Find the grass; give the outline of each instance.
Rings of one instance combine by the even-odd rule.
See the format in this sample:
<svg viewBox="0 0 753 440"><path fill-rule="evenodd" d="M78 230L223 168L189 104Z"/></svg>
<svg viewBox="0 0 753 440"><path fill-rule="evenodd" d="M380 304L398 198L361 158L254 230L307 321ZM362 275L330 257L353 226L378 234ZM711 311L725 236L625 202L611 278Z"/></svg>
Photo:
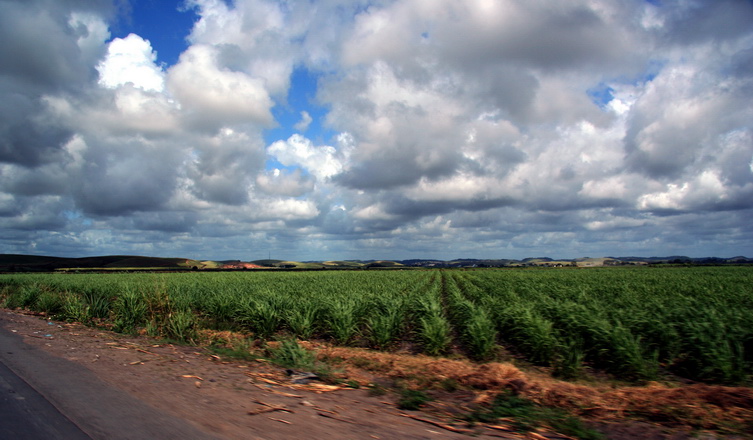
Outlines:
<svg viewBox="0 0 753 440"><path fill-rule="evenodd" d="M123 333L134 333L138 327L145 324L148 310L148 306L140 294L134 291L126 291L118 297L114 305L114 330Z"/></svg>
<svg viewBox="0 0 753 440"><path fill-rule="evenodd" d="M373 397L380 397L386 395L388 391L387 388L384 387L378 384L373 383L368 385L368 394Z"/></svg>
<svg viewBox="0 0 753 440"><path fill-rule="evenodd" d="M197 324L195 315L189 310L184 309L171 312L168 316L166 325L165 326L164 335L168 338L184 343L188 342L193 343L196 338L196 326Z"/></svg>
<svg viewBox="0 0 753 440"><path fill-rule="evenodd" d="M421 409L422 406L433 399L423 391L405 388L405 389L400 390L397 405L399 409L415 411Z"/></svg>
<svg viewBox="0 0 753 440"><path fill-rule="evenodd" d="M269 360L273 363L285 368L298 371L315 374L318 379L326 383L334 384L342 382L338 377L338 373L330 364L318 361L316 353L303 347L294 339L282 339L278 344L270 346L267 350Z"/></svg>
<svg viewBox="0 0 753 440"><path fill-rule="evenodd" d="M57 314L62 310L63 306L63 299L61 294L56 292L48 291L44 291L38 296L37 301L36 308L42 312L49 316L53 316Z"/></svg>
<svg viewBox="0 0 753 440"><path fill-rule="evenodd" d="M276 346L268 348L269 359L276 364L285 368L312 371L317 368L316 359L316 355L312 352L302 347L293 339L284 339Z"/></svg>
<svg viewBox="0 0 753 440"><path fill-rule="evenodd" d="M91 318L104 319L108 318L111 310L111 302L105 293L93 289L89 289L82 294L81 296L88 309L88 314Z"/></svg>
<svg viewBox="0 0 753 440"><path fill-rule="evenodd" d="M262 358L253 352L251 342L245 338L235 341L231 345L223 344L213 344L209 346L209 350L218 355L224 357L248 361L252 361Z"/></svg>
<svg viewBox="0 0 753 440"><path fill-rule="evenodd" d="M471 422L496 423L501 417L512 421L514 429L523 432L531 431L544 425L559 433L585 440L599 440L604 438L601 434L585 426L581 420L558 409L538 405L532 401L516 395L508 391L498 395L488 407L480 408L467 415L467 420Z"/></svg>
<svg viewBox="0 0 753 440"><path fill-rule="evenodd" d="M92 316L90 312L91 308L85 303L84 299L80 296L69 293L63 295L63 301L61 309L57 316L58 319L71 322L80 322L86 324L90 322Z"/></svg>

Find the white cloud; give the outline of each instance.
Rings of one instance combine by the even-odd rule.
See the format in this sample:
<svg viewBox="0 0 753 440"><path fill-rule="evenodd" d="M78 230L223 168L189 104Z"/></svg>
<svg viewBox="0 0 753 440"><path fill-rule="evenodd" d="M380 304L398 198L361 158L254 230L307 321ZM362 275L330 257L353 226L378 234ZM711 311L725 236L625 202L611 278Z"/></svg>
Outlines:
<svg viewBox="0 0 753 440"><path fill-rule="evenodd" d="M168 70L168 89L195 124L204 125L215 128L241 123L252 123L264 126L271 125L273 118L270 111L273 103L265 87L263 80L251 76L241 71L232 71L217 64L217 48L205 45L194 45L181 55L179 63Z"/></svg>
<svg viewBox="0 0 753 440"><path fill-rule="evenodd" d="M612 176L602 180L589 180L583 183L582 189L578 193L586 198L603 199L612 199L623 200L630 195L627 179L623 176Z"/></svg>
<svg viewBox="0 0 753 440"><path fill-rule="evenodd" d="M706 209L713 208L715 204L723 205L728 197L728 191L724 183L716 172L709 170L703 172L692 181L679 184L672 183L667 185L666 191L647 194L640 197L638 201L638 207L642 210L677 210Z"/></svg>
<svg viewBox="0 0 753 440"><path fill-rule="evenodd" d="M320 212L312 201L292 199L278 199L276 200L267 201L262 205L261 216L273 219L282 219L288 221L293 220L310 219L317 216Z"/></svg>
<svg viewBox="0 0 753 440"><path fill-rule="evenodd" d="M78 127L81 135L86 132L118 136L128 135L161 136L178 133L181 129L177 106L163 94L147 91L127 83L114 90L105 92L97 97L101 99L94 101L79 101L75 98L67 96L46 96L42 99L51 116L68 124Z"/></svg>
<svg viewBox="0 0 753 440"><path fill-rule="evenodd" d="M151 93L132 87L127 84L116 91L114 99L114 114L110 114L110 122L113 126L114 131L121 129L139 133L152 133L161 134L174 133L179 129L178 112L175 104L163 95ZM91 114L92 120L98 120L97 115Z"/></svg>
<svg viewBox="0 0 753 440"><path fill-rule="evenodd" d="M256 184L258 188L268 194L293 197L300 197L314 189L314 181L303 176L299 169L292 172L285 172L275 168L271 173L259 174L256 179Z"/></svg>
<svg viewBox="0 0 753 440"><path fill-rule="evenodd" d="M250 202L249 195L253 189L253 183L255 175L260 172L263 164L263 144L258 133L224 128L211 136L197 136L192 140L193 146L190 160L186 161L186 167L185 172L194 195L200 199L214 203L233 205L243 205Z"/></svg>
<svg viewBox="0 0 753 440"><path fill-rule="evenodd" d="M93 63L97 61L102 54L102 44L111 36L107 24L101 17L91 13L73 12L70 16L69 25L80 32L77 40L77 44L81 51L84 59L89 63Z"/></svg>
<svg viewBox="0 0 753 440"><path fill-rule="evenodd" d="M484 177L461 173L450 178L434 181L423 178L414 186L405 191L406 196L416 201L444 202L462 205L468 202L501 199L514 199L520 196L515 190L507 187L504 182L493 177Z"/></svg>
<svg viewBox="0 0 753 440"><path fill-rule="evenodd" d="M114 88L130 83L134 86L143 90L161 92L164 88L164 74L159 66L155 64L157 57L148 41L135 34L130 34L124 38L115 38L109 43L106 56L97 66L100 75L99 82L103 87Z"/></svg>
<svg viewBox="0 0 753 440"><path fill-rule="evenodd" d="M275 158L281 163L286 166L299 166L314 176L321 181L340 173L343 167L337 156L337 150L331 146L316 146L308 139L298 134L294 134L285 141L280 140L275 142L267 148L267 153Z"/></svg>
<svg viewBox="0 0 753 440"><path fill-rule="evenodd" d="M270 95L283 96L289 86L295 58L300 49L293 41L301 38L300 32L294 24L288 22L289 18L284 11L290 8L312 9L306 2L297 5L261 0L249 0L237 1L230 7L226 2L217 0L192 0L188 3L198 6L200 18L195 24L189 38L193 45L210 45L218 48L221 67L229 67L236 71L242 71L264 83Z"/></svg>
<svg viewBox="0 0 753 440"><path fill-rule="evenodd" d="M647 220L640 218L621 217L608 213L597 220L587 221L584 225L586 229L594 231L602 231L613 232L619 230L631 229L643 227L647 224Z"/></svg>
<svg viewBox="0 0 753 440"><path fill-rule="evenodd" d="M385 211L385 207L380 204L375 205L370 205L356 210L353 215L355 219L369 221L394 220L398 217Z"/></svg>
<svg viewBox="0 0 753 440"><path fill-rule="evenodd" d="M308 128L312 121L312 118L307 111L302 111L301 114L301 120L297 123L294 126L295 129L300 132L305 132Z"/></svg>

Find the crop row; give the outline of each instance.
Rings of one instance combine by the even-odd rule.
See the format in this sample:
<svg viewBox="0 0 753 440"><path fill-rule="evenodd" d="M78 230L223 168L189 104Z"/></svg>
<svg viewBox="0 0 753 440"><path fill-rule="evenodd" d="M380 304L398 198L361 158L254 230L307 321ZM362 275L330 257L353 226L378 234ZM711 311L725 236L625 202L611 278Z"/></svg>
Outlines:
<svg viewBox="0 0 753 440"><path fill-rule="evenodd" d="M119 332L145 331L151 335L191 341L202 328L243 331L261 340L287 334L303 339L322 338L344 345L361 345L386 350L402 346L434 356L456 351L482 362L509 353L537 365L549 366L557 375L576 376L586 367L610 372L623 379L645 380L671 373L692 379L724 383L750 382L753 363L753 270L745 267L705 267L701 268L634 268L538 270L291 272L185 273L159 274L28 274L0 275L0 306L35 309L66 320L110 324Z"/></svg>

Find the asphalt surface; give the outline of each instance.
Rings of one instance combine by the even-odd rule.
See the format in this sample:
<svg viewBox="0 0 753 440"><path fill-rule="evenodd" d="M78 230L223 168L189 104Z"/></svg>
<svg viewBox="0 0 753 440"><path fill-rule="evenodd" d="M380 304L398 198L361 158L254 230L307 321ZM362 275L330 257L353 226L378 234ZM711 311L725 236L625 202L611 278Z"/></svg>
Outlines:
<svg viewBox="0 0 753 440"><path fill-rule="evenodd" d="M0 437L8 439L25 440L52 439L88 440L92 439L66 417L62 414L39 393L7 367L4 363L0 363ZM11 351L5 354L13 354Z"/></svg>
<svg viewBox="0 0 753 440"><path fill-rule="evenodd" d="M217 438L195 428L188 422L168 414L106 384L85 368L68 360L56 357L28 345L17 335L0 325L0 439L29 440L68 440L91 439L95 440L166 439L208 439Z"/></svg>

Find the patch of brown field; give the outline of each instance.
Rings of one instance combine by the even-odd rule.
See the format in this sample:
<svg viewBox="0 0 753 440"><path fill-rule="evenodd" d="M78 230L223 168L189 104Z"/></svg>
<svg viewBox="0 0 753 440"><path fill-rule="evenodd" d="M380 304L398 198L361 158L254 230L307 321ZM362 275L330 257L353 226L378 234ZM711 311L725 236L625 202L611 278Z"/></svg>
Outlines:
<svg viewBox="0 0 753 440"><path fill-rule="evenodd" d="M400 380L410 385L427 387L440 386L443 381L451 380L461 387L476 390L476 402L491 400L496 393L511 390L546 406L557 407L595 421L621 420L627 417L638 417L670 426L706 429L717 429L731 425L746 426L753 418L753 388L697 384L673 387L656 383L640 386L587 385L564 382L536 373L526 373L508 363L494 363L478 364L465 360L437 358L427 356L377 352L365 349L337 347L319 343L301 342L304 347L317 351L320 359L338 362L350 377L359 377L359 371L367 371L379 376Z"/></svg>
<svg viewBox="0 0 753 440"><path fill-rule="evenodd" d="M640 386L616 386L612 384L580 384L561 381L537 371L523 371L509 363L475 363L465 359L452 359L402 353L389 353L360 348L334 346L325 342L299 341L300 345L317 353L318 359L334 366L340 379L356 382L363 386L386 379L399 382L405 386L417 388L441 388L448 382L475 394L469 403L480 404L492 401L495 395L506 390L522 395L542 405L560 408L593 421L619 421L628 418L637 418L672 427L713 430L736 425L753 429L753 388L698 384L673 386L656 383ZM237 333L203 330L200 337L203 341L221 342L231 347L246 337ZM268 342L267 346L272 348L277 342Z"/></svg>
<svg viewBox="0 0 753 440"><path fill-rule="evenodd" d="M753 419L753 389L742 387L730 387L700 384L672 387L659 384L644 386L611 388L588 386L546 380L531 383L525 392L527 396L544 405L559 407L592 419L605 420L615 420L631 416L635 416L673 426L687 426L695 428L716 429L729 424L745 425Z"/></svg>
<svg viewBox="0 0 753 440"><path fill-rule="evenodd" d="M409 382L416 382L423 386L431 386L447 380L452 380L461 386L480 390L491 389L503 389L513 382L523 380L525 376L521 371L512 365L499 363L476 364L463 360L457 360L419 355L400 354L380 352L365 349L338 347L315 343L305 342L301 344L309 349L316 350L320 359L341 360L350 366L372 372L393 379L403 379Z"/></svg>
<svg viewBox="0 0 753 440"><path fill-rule="evenodd" d="M689 422L694 427L709 429L717 428L725 422L748 423L753 420L753 390L747 388L715 386L700 384L695 384L679 388L653 387L619 390L607 394L608 399L615 403L622 402L627 406L627 410L656 421L678 424L685 424Z"/></svg>
<svg viewBox="0 0 753 440"><path fill-rule="evenodd" d="M246 340L247 336L237 332L229 331L223 331L207 329L202 329L197 331L199 341L209 344L213 344L214 343L227 346L229 348L234 346L240 342Z"/></svg>

